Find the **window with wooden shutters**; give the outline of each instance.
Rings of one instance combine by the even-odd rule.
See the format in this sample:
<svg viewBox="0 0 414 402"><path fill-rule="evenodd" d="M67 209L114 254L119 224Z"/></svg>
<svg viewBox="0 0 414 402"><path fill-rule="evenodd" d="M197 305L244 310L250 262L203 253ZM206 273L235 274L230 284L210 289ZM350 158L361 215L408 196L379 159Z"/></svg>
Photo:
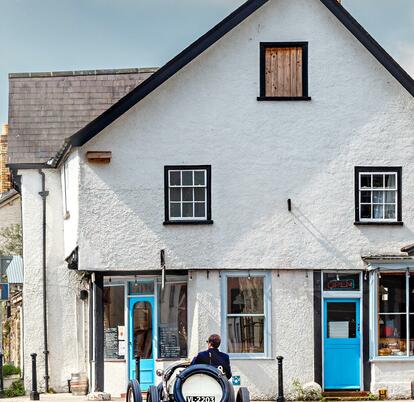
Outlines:
<svg viewBox="0 0 414 402"><path fill-rule="evenodd" d="M307 51L307 42L293 43L261 43L260 48L261 63L260 70L260 96L257 100L311 100L308 96Z"/></svg>

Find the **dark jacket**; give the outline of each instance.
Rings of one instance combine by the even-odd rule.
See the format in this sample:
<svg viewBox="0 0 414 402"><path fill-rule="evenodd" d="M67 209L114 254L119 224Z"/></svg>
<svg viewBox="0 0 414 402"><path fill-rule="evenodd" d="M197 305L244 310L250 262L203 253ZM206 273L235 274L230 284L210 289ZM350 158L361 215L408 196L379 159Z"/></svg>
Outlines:
<svg viewBox="0 0 414 402"><path fill-rule="evenodd" d="M216 368L220 366L222 367L227 378L229 379L233 376L231 371L229 355L225 353L221 352L218 349L212 348L205 351L201 352L195 357L193 359L191 363L192 365L197 364L205 364L210 365L216 367Z"/></svg>

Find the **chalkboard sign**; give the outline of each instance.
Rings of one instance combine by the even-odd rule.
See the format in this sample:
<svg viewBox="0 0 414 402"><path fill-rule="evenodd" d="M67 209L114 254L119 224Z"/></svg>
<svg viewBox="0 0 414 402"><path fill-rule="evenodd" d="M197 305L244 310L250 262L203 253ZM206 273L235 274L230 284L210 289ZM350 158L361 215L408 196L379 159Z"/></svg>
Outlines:
<svg viewBox="0 0 414 402"><path fill-rule="evenodd" d="M180 348L179 341L178 328L174 327L159 327L160 358L180 358Z"/></svg>
<svg viewBox="0 0 414 402"><path fill-rule="evenodd" d="M108 328L104 330L104 355L105 359L117 359L119 358L118 351L118 331L117 327L113 328Z"/></svg>

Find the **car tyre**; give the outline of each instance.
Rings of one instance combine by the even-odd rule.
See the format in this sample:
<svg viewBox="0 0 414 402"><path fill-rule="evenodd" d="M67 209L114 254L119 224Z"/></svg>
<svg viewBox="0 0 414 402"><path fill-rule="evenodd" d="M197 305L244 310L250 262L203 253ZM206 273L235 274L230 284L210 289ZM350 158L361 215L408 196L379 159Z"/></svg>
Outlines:
<svg viewBox="0 0 414 402"><path fill-rule="evenodd" d="M250 395L248 389L245 387L240 387L237 393L237 395L236 402L250 402Z"/></svg>
<svg viewBox="0 0 414 402"><path fill-rule="evenodd" d="M158 386L151 385L148 389L147 393L147 397L146 402L159 402L160 400L159 395L159 391L157 387Z"/></svg>
<svg viewBox="0 0 414 402"><path fill-rule="evenodd" d="M127 389L126 398L126 402L142 402L142 396L140 386L137 380L135 379L130 381L129 381Z"/></svg>

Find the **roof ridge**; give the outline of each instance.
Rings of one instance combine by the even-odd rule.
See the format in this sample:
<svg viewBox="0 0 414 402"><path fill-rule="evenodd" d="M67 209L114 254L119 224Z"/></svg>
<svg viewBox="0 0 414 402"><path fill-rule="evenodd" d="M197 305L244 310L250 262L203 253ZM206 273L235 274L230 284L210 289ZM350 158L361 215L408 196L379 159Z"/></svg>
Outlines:
<svg viewBox="0 0 414 402"><path fill-rule="evenodd" d="M49 78L53 77L74 76L102 75L130 74L147 73L153 73L157 71L160 67L143 67L139 68L133 68L111 69L100 69L78 70L60 71L38 72L31 72L9 73L9 79L20 78Z"/></svg>

